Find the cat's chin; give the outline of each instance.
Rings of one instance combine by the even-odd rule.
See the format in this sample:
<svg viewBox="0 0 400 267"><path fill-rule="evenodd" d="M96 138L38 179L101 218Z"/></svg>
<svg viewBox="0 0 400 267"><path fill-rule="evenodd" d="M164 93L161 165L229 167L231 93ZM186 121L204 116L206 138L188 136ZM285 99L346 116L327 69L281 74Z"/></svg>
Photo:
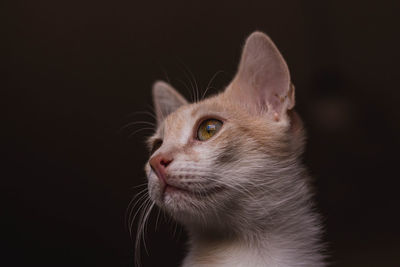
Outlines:
<svg viewBox="0 0 400 267"><path fill-rule="evenodd" d="M224 187L217 187L203 191L198 191L170 185L166 185L162 186L159 184L150 190L150 197L156 202L158 206L166 211L177 220L183 222L189 219L200 216L202 217L215 207L211 207L219 200L219 194L224 191Z"/></svg>
<svg viewBox="0 0 400 267"><path fill-rule="evenodd" d="M167 184L164 186L163 191L161 195L161 200L164 205L172 205L176 206L185 205L185 204L191 206L191 208L196 208L196 205L204 205L210 200L214 200L218 194L224 190L222 187L218 187L210 189L206 191L198 191Z"/></svg>

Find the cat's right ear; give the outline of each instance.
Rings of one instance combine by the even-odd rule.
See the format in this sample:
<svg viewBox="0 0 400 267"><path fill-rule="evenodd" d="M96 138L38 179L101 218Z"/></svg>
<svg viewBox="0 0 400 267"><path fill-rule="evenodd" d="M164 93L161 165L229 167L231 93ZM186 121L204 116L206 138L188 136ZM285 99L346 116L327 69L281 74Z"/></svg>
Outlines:
<svg viewBox="0 0 400 267"><path fill-rule="evenodd" d="M268 36L260 32L255 32L247 38L243 51L237 74L231 84L227 88L226 93L231 99L238 102L243 105L251 112L257 114L266 114L278 121L284 118L287 111L293 108L295 103L294 96L294 88L291 82L289 70L285 61L276 46Z"/></svg>
<svg viewBox="0 0 400 267"><path fill-rule="evenodd" d="M159 124L171 113L178 109L179 107L188 103L186 99L175 90L172 86L165 82L161 81L158 81L154 83L152 91L153 97L153 101L157 120L157 124Z"/></svg>

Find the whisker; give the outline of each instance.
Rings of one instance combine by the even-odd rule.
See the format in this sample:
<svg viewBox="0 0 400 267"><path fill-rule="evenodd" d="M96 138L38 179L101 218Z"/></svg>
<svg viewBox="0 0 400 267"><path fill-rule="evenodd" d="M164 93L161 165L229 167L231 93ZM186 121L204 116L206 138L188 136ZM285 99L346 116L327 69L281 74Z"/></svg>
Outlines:
<svg viewBox="0 0 400 267"><path fill-rule="evenodd" d="M130 228L131 230L129 231L132 231L133 224L136 217L141 210L145 205L149 199L147 198L146 198L143 203L139 206L137 210L134 214L131 220L130 224Z"/></svg>
<svg viewBox="0 0 400 267"><path fill-rule="evenodd" d="M141 187L149 185L148 184L148 182L147 182L134 186L132 186L131 189L135 189Z"/></svg>
<svg viewBox="0 0 400 267"><path fill-rule="evenodd" d="M193 72L192 73L188 67L188 70L193 80L195 85L195 89L196 97L195 102L199 102L200 101L199 96L200 98L199 93L199 87L196 80L194 75Z"/></svg>
<svg viewBox="0 0 400 267"><path fill-rule="evenodd" d="M153 108L152 106L148 106L152 112L146 111L141 111L133 112L127 115L128 118L131 117L141 114L150 116L152 118L155 120L157 119L155 115L154 114Z"/></svg>
<svg viewBox="0 0 400 267"><path fill-rule="evenodd" d="M194 97L193 90L190 90L189 86L183 81L181 79L177 79L177 81L181 83L184 87L187 92L188 92L190 96L191 102L194 102Z"/></svg>
<svg viewBox="0 0 400 267"><path fill-rule="evenodd" d="M156 220L155 227L155 231L157 231L159 217L161 212L161 210L159 207L158 210Z"/></svg>
<svg viewBox="0 0 400 267"><path fill-rule="evenodd" d="M148 254L145 241L143 235L144 237L144 226L143 226L145 222L146 216L148 213L150 205L151 207L152 202L149 198L146 202L146 204L140 215L136 238L136 242L137 246L140 246L141 239L141 237L143 242L146 253Z"/></svg>
<svg viewBox="0 0 400 267"><path fill-rule="evenodd" d="M220 70L216 72L212 77L207 85L207 86L203 94L202 95L202 99L201 97L202 101L206 95L206 94L209 89L213 89L213 87L210 87L215 78L221 73L224 73L224 71Z"/></svg>
<svg viewBox="0 0 400 267"><path fill-rule="evenodd" d="M140 235L139 231L140 223L139 221L138 231L137 229L137 234L135 242L135 264L136 266L140 266L141 265L140 248L140 237L138 241L138 235ZM146 206L149 201L149 199L146 199L139 208L137 212L136 212L134 217L136 217L136 215L142 208L145 204ZM133 220L131 224L132 226L133 222Z"/></svg>
<svg viewBox="0 0 400 267"><path fill-rule="evenodd" d="M177 222L175 222L175 224L173 234L174 239L175 237L175 236L177 228Z"/></svg>
<svg viewBox="0 0 400 267"><path fill-rule="evenodd" d="M146 188L136 195L135 198L131 201L129 209L130 210L129 213L128 218L127 218L130 225L133 220L132 217L133 211L134 213L134 208L143 200L147 197L147 188ZM131 204L136 197L137 199L133 205ZM131 231L131 226L129 229L130 233Z"/></svg>
<svg viewBox="0 0 400 267"><path fill-rule="evenodd" d="M141 197L139 201L138 199L138 203L142 201L143 201L142 204L139 205L137 210L133 216L132 215L134 211L133 207L131 212L129 214L129 227L129 234L132 239L132 232L133 224L138 213L144 206L148 199L146 195L145 195Z"/></svg>
<svg viewBox="0 0 400 267"><path fill-rule="evenodd" d="M124 217L128 217L128 213L131 213L131 209L135 207L137 203L140 199L141 197L139 198L140 194L141 195L147 191L147 188L144 189L139 192L140 193L135 194L135 195L130 201L126 210L125 214L126 216ZM135 204L134 202L135 200Z"/></svg>
<svg viewBox="0 0 400 267"><path fill-rule="evenodd" d="M193 73L188 67L186 67L192 78L194 82L196 91L196 95L197 97L196 102L199 102L200 100L200 98L199 87L194 74Z"/></svg>
<svg viewBox="0 0 400 267"><path fill-rule="evenodd" d="M121 132L127 128L134 125L148 125L154 127L152 128L156 128L157 127L155 123L144 121L134 121L136 122L132 122L128 123L120 128L118 132Z"/></svg>
<svg viewBox="0 0 400 267"><path fill-rule="evenodd" d="M193 94L194 97L193 102L198 102L199 100L199 92L198 85L197 83L194 75L186 64L181 60L180 61L181 65L184 67L183 71L186 77L190 83L192 88Z"/></svg>
<svg viewBox="0 0 400 267"><path fill-rule="evenodd" d="M231 184L225 183L217 179L205 176L204 178L208 180L212 181L220 185L228 187L240 193L244 192L254 199L256 199L254 195L246 188L242 185L238 183L233 183L231 180Z"/></svg>
<svg viewBox="0 0 400 267"><path fill-rule="evenodd" d="M130 134L129 133L128 139L135 135L136 134L142 131L146 130L150 130L154 131L154 129L152 128L144 127L146 128L142 128L137 130Z"/></svg>
<svg viewBox="0 0 400 267"><path fill-rule="evenodd" d="M142 211L142 213L140 219L139 225L136 237L135 246L136 249L135 252L136 255L135 258L139 264L140 262L140 242L143 241L143 244L146 252L148 255L148 252L145 240L146 228L146 223L153 208L155 204L154 202L149 199L148 199L145 207Z"/></svg>

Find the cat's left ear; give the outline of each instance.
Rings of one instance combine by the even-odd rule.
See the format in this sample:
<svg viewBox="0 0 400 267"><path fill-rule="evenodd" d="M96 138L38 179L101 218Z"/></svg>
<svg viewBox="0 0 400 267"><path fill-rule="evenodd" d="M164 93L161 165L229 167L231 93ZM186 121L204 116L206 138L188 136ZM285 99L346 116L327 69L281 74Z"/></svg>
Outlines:
<svg viewBox="0 0 400 267"><path fill-rule="evenodd" d="M162 81L158 81L154 83L152 91L153 95L153 101L157 120L157 124L159 124L171 113L178 109L179 107L188 103L186 99L180 94L171 86L167 83Z"/></svg>
<svg viewBox="0 0 400 267"><path fill-rule="evenodd" d="M247 39L243 50L238 72L231 84L226 88L226 94L230 97L244 105L250 112L258 114L266 113L275 120L278 121L285 117L286 111L293 108L295 103L294 94L294 87L291 83L290 75L288 67L284 59L275 45L269 37L261 32L254 32Z"/></svg>

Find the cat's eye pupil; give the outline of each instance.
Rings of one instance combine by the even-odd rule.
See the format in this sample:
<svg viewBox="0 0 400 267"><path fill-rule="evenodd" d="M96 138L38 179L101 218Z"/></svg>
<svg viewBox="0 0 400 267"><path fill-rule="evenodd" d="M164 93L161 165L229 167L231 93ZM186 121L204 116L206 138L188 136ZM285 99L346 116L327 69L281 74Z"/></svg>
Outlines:
<svg viewBox="0 0 400 267"><path fill-rule="evenodd" d="M209 139L213 136L219 131L222 126L223 123L219 120L215 119L207 119L202 122L197 130L197 139L201 141L205 141Z"/></svg>
<svg viewBox="0 0 400 267"><path fill-rule="evenodd" d="M216 126L214 125L209 125L211 124L207 125L207 130L208 132L212 131L216 129Z"/></svg>

